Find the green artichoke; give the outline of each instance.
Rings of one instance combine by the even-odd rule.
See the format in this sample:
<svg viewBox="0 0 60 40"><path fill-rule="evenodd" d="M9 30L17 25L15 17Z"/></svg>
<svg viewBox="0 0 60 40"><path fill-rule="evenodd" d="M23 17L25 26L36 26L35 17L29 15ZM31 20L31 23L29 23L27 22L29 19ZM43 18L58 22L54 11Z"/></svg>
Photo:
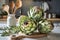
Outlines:
<svg viewBox="0 0 60 40"><path fill-rule="evenodd" d="M20 26L20 30L21 32L26 34L29 35L31 34L35 31L36 27L35 23L26 16L20 16L19 21Z"/></svg>
<svg viewBox="0 0 60 40"><path fill-rule="evenodd" d="M21 15L18 20L19 25L21 25L28 20L30 19L26 16L22 15Z"/></svg>
<svg viewBox="0 0 60 40"><path fill-rule="evenodd" d="M28 12L28 17L34 20L35 22L39 22L42 16L42 12L43 12L41 8L37 6L35 6L31 8Z"/></svg>
<svg viewBox="0 0 60 40"><path fill-rule="evenodd" d="M39 26L38 29L40 33L47 33L51 32L52 28L52 26L51 22L50 22L46 20L43 20L39 22Z"/></svg>

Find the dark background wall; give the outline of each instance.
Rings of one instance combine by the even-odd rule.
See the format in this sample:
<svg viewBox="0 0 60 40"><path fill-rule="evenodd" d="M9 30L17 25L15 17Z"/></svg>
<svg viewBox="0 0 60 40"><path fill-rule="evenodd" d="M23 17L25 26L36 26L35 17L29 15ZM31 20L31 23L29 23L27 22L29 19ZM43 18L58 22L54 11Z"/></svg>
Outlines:
<svg viewBox="0 0 60 40"><path fill-rule="evenodd" d="M45 1L49 4L50 8L49 12L54 13L56 14L59 19L60 17L60 0L52 0L48 1ZM40 6L42 6L40 5L44 2L39 1L27 0L21 0L23 1L22 12L23 14L27 15L27 12L31 6L36 6L34 5Z"/></svg>
<svg viewBox="0 0 60 40"><path fill-rule="evenodd" d="M60 0L50 0L52 1L48 1L48 3L50 6L50 12L55 13L59 19L60 17Z"/></svg>
<svg viewBox="0 0 60 40"><path fill-rule="evenodd" d="M22 10L22 14L27 15L27 12L31 6L41 6L42 2L35 2L32 0L22 0L23 2Z"/></svg>
<svg viewBox="0 0 60 40"><path fill-rule="evenodd" d="M22 9L21 7L22 11L21 9L22 13L22 14L27 15L27 12L31 6L41 6L43 2L40 0L40 1L28 0L22 0L23 4ZM49 4L50 8L49 12L54 13L56 14L59 19L60 17L60 0L52 0L48 1L45 1ZM6 0L7 5L9 2L9 1L13 1L11 0L7 1L9 0ZM1 5L1 4L5 2L4 0L2 3L0 1L0 7Z"/></svg>

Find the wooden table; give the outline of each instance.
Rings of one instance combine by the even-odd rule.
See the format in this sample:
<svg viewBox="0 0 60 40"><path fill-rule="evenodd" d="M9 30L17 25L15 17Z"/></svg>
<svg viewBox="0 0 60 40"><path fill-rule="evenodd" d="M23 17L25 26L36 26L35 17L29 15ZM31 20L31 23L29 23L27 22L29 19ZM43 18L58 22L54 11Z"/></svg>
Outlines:
<svg viewBox="0 0 60 40"><path fill-rule="evenodd" d="M52 19L47 19L48 21L55 22L60 22L60 18L50 18Z"/></svg>
<svg viewBox="0 0 60 40"><path fill-rule="evenodd" d="M38 38L47 37L48 34L44 34L36 33L31 35L25 36L21 36L15 37L11 37L11 40L19 40L23 38Z"/></svg>
<svg viewBox="0 0 60 40"><path fill-rule="evenodd" d="M46 19L49 21L55 22L56 21L60 21L60 18L52 18L50 19ZM3 17L5 18L1 18L0 21L7 21L7 17ZM18 19L17 18L17 20L18 20Z"/></svg>

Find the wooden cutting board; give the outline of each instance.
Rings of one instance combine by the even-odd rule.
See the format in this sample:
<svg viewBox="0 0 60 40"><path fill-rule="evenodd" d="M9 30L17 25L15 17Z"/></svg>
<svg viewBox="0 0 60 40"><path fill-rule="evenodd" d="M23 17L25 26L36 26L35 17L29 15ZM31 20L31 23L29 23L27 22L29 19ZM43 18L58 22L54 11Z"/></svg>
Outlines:
<svg viewBox="0 0 60 40"><path fill-rule="evenodd" d="M31 35L25 36L21 36L15 37L11 37L11 40L19 40L23 38L40 38L45 37L49 34L44 34L36 33Z"/></svg>

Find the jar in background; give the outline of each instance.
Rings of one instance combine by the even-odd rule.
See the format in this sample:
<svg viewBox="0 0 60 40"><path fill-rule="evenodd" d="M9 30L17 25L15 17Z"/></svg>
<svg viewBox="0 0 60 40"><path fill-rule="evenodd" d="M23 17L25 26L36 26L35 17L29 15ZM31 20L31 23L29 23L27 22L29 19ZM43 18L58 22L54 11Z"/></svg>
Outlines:
<svg viewBox="0 0 60 40"><path fill-rule="evenodd" d="M14 26L16 26L16 21L15 14L8 14L7 21L7 27Z"/></svg>
<svg viewBox="0 0 60 40"><path fill-rule="evenodd" d="M48 15L48 19L50 19L52 16L50 12Z"/></svg>
<svg viewBox="0 0 60 40"><path fill-rule="evenodd" d="M56 14L52 14L52 18L56 18Z"/></svg>
<svg viewBox="0 0 60 40"><path fill-rule="evenodd" d="M47 17L47 13L44 13L44 19L48 18Z"/></svg>

